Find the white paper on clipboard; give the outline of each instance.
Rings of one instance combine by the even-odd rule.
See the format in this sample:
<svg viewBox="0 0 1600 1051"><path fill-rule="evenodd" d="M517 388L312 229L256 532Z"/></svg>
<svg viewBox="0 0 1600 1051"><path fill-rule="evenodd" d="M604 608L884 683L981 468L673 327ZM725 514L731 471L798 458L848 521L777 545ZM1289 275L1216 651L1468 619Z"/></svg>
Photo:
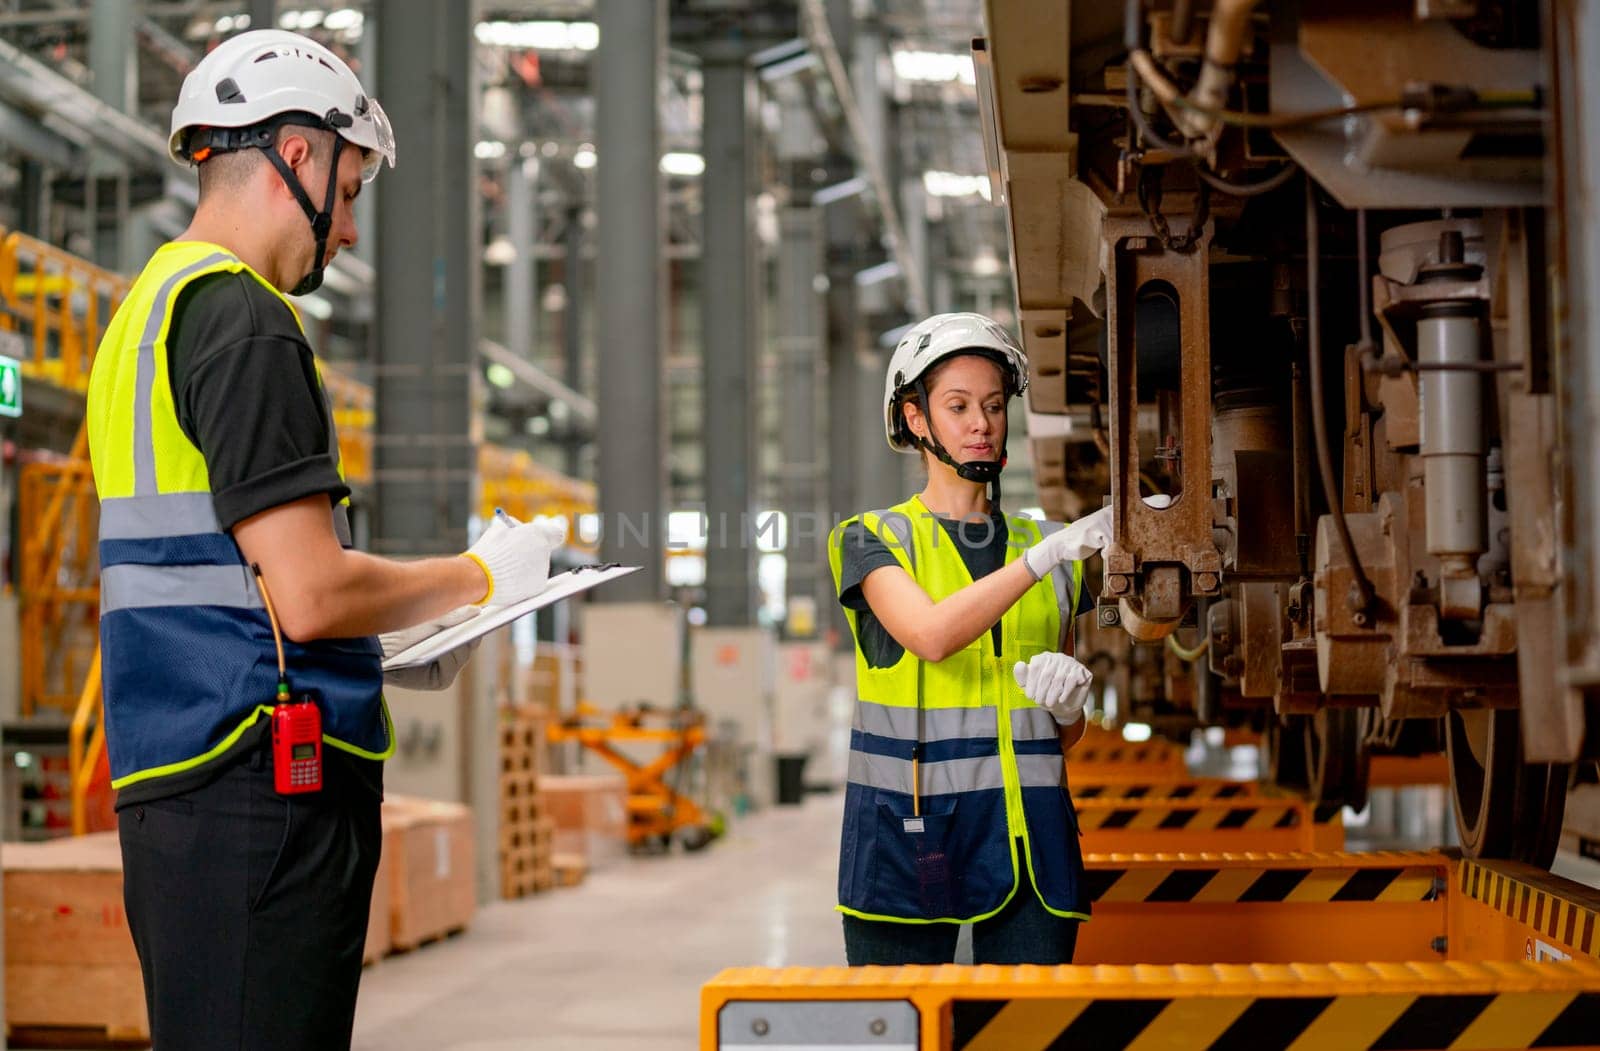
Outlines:
<svg viewBox="0 0 1600 1051"><path fill-rule="evenodd" d="M385 660L383 666L384 671L427 665L443 654L540 609L604 583L637 572L641 566L585 566L551 577L543 591L528 599L511 605L485 607L472 619L444 629Z"/></svg>

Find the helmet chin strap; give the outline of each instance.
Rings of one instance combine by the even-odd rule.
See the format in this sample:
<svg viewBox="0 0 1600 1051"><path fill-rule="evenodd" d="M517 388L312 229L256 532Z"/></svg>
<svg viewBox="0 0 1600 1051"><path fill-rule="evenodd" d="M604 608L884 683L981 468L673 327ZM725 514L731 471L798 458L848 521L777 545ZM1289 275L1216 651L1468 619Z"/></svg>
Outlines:
<svg viewBox="0 0 1600 1051"><path fill-rule="evenodd" d="M318 212L297 176L273 146L261 147L301 207L310 223L316 243L316 252L313 268L287 294L301 296L316 291L323 281L327 243L331 229L340 154L345 143L344 136L335 134L323 209Z"/></svg>
<svg viewBox="0 0 1600 1051"><path fill-rule="evenodd" d="M963 480L990 485L991 491L991 510L999 509L1001 488L1000 476L1007 462L1006 446L1002 443L999 459L958 462L953 458L940 441L934 431L927 392L920 378L915 385L924 414L929 437L912 433L919 446L949 467Z"/></svg>

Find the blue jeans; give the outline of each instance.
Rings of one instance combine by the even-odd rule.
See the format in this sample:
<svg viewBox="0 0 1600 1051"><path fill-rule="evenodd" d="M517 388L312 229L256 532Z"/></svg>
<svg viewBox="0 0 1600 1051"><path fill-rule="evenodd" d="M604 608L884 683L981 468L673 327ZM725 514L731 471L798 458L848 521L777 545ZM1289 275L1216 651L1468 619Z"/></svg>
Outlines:
<svg viewBox="0 0 1600 1051"><path fill-rule="evenodd" d="M1046 910L1040 901L1024 863L1017 891L1001 911L992 917L973 923L973 963L1016 965L1021 964L1057 965L1071 963L1080 921L1058 917ZM866 920L846 914L843 919L846 954L849 966L878 965L939 964L953 963L960 926L954 923L901 923Z"/></svg>

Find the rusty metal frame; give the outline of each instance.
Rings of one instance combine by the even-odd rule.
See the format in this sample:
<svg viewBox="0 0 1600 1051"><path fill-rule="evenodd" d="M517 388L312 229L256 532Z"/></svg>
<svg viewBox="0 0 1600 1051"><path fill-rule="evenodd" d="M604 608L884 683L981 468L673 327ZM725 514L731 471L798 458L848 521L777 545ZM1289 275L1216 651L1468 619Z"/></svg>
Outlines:
<svg viewBox="0 0 1600 1051"><path fill-rule="evenodd" d="M1189 253L1175 253L1162 248L1143 217L1107 217L1102 230L1111 258L1106 270L1112 502L1115 525L1113 540L1104 553L1106 572L1103 597L1123 600L1143 620L1176 625L1188 594L1213 595L1221 590L1221 558L1213 539L1209 317L1209 245L1213 228L1208 224ZM1182 345L1182 373L1179 476L1182 490L1169 508L1155 510L1140 500L1135 305L1138 290L1151 281L1166 281L1178 294ZM1189 573L1187 590L1179 570Z"/></svg>

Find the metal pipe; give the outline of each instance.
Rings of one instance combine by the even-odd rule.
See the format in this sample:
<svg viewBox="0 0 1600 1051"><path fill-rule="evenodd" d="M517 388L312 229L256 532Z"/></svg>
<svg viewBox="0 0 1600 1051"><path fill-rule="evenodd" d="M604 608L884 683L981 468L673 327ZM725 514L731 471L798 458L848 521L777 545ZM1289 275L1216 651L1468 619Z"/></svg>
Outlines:
<svg viewBox="0 0 1600 1051"><path fill-rule="evenodd" d="M926 313L927 298L921 275L911 260L903 229L887 175L879 161L878 153L882 145L870 140L846 68L838 50L822 0L802 0L802 10L811 42L822 58L839 105L844 114L862 164L872 185L876 205L882 217L891 254L899 264L911 314Z"/></svg>
<svg viewBox="0 0 1600 1051"><path fill-rule="evenodd" d="M1319 218L1313 179L1306 178L1307 324L1312 425L1318 464L1324 495L1353 576L1353 593L1348 597L1357 616L1365 616L1374 601L1375 591L1359 560L1344 512L1341 487L1334 474L1328 437L1324 397L1320 326Z"/></svg>
<svg viewBox="0 0 1600 1051"><path fill-rule="evenodd" d="M1421 375L1422 437L1426 501L1426 543L1428 552L1440 558L1443 577L1470 581L1472 595L1445 604L1469 617L1478 613L1476 560L1487 548L1486 468L1483 435L1483 374L1475 371L1427 371ZM1472 303L1429 303L1417 325L1418 353L1421 365L1476 363L1480 352L1478 311Z"/></svg>
<svg viewBox="0 0 1600 1051"><path fill-rule="evenodd" d="M1188 97L1196 106L1208 110L1222 110L1233 81L1234 71L1247 40L1250 17L1259 0L1217 0L1210 15L1203 66L1198 81ZM1186 130L1193 138L1207 136L1218 124L1217 117L1188 109L1181 120Z"/></svg>
<svg viewBox="0 0 1600 1051"><path fill-rule="evenodd" d="M1169 32L1169 36L1172 42L1179 45L1187 44L1191 37L1194 28L1193 9L1193 0L1174 0Z"/></svg>

